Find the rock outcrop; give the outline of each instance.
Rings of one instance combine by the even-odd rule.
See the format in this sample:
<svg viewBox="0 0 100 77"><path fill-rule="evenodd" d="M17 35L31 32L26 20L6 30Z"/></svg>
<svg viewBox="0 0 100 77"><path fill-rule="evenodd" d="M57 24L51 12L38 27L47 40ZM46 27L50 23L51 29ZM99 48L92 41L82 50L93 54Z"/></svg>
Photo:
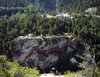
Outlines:
<svg viewBox="0 0 100 77"><path fill-rule="evenodd" d="M59 72L63 72L67 70L77 71L78 70L84 67L80 67L81 63L83 62L83 58L80 57L84 57L84 53L85 49L83 45L79 44L76 40L75 37L71 36L70 37L68 36L69 37L63 36L50 36L42 37L44 36L40 36L38 37L37 37L29 39L28 38L26 39L22 39L17 42L16 47L16 52L14 54L14 58L13 56L14 61L16 58L19 62L21 64L25 66L36 67L40 70L41 73L47 72L51 72L50 71L53 67L57 69Z"/></svg>
<svg viewBox="0 0 100 77"><path fill-rule="evenodd" d="M85 12L85 13L90 14L92 15L97 13L98 9L97 7L90 7L92 8L88 8Z"/></svg>

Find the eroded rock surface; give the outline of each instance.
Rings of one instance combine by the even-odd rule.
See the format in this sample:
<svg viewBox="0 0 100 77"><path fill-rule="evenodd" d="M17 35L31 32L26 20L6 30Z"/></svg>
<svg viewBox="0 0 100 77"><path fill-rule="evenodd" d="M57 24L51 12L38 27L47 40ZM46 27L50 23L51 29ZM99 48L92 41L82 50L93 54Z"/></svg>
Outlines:
<svg viewBox="0 0 100 77"><path fill-rule="evenodd" d="M14 54L14 59L16 59L20 62L19 63L25 66L36 67L40 70L40 72L44 73L45 72L50 72L50 71L53 67L57 69L59 72L63 72L67 70L77 71L78 70L82 68L83 68L81 63L83 62L85 47L77 42L75 38L71 37L70 38L66 37L57 37L57 36L54 38L44 38L40 37L42 38L27 39L23 39L18 42L17 41L16 48L16 52ZM84 69L85 67L83 63Z"/></svg>

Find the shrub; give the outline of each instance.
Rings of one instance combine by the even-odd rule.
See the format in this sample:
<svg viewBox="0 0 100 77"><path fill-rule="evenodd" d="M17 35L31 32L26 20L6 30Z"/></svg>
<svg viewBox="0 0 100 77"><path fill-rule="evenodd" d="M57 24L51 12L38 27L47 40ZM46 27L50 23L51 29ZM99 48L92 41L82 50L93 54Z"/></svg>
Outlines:
<svg viewBox="0 0 100 77"><path fill-rule="evenodd" d="M39 70L38 72L37 68L32 68L34 69L27 67L23 67L18 64L18 62L6 62L7 67L5 71L7 77L38 77L39 75Z"/></svg>
<svg viewBox="0 0 100 77"><path fill-rule="evenodd" d="M75 72L73 72L69 71L65 72L65 77L70 77L68 76L73 77L80 77L84 76L89 77L100 77L100 71L97 67L96 69L93 73L93 70L83 70Z"/></svg>

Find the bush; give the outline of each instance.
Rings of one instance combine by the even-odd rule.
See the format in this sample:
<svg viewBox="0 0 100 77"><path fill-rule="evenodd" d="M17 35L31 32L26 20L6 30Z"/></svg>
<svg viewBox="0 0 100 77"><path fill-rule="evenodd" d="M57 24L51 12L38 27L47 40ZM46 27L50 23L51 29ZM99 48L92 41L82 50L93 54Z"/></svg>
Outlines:
<svg viewBox="0 0 100 77"><path fill-rule="evenodd" d="M38 72L37 68L32 69L32 68L27 67L23 67L18 64L18 62L6 62L7 67L6 68L5 73L7 77L39 77L39 70Z"/></svg>
<svg viewBox="0 0 100 77"><path fill-rule="evenodd" d="M100 77L100 71L97 67L96 69L93 73L93 70L80 70L82 71L73 72L69 71L65 72L65 77L68 77L66 76L70 77L69 76L72 77L80 77L84 76L89 77Z"/></svg>

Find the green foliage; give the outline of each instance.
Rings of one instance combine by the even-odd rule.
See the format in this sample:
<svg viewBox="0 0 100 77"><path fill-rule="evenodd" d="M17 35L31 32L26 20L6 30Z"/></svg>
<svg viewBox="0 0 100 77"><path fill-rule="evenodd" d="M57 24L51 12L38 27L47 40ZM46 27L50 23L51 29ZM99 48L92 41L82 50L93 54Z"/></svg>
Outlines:
<svg viewBox="0 0 100 77"><path fill-rule="evenodd" d="M65 75L64 73L65 77L75 77L82 76L95 77L100 77L100 70L97 68L94 73L93 70L83 70L75 72L74 72L69 71L65 72Z"/></svg>
<svg viewBox="0 0 100 77"><path fill-rule="evenodd" d="M31 7L35 7L31 4L29 5L28 5L26 9L27 9L28 12L20 13L21 12L14 14L13 14L10 16L4 15L6 16L0 16L0 51L7 51L8 49L12 51L15 51L15 48L14 48L16 40L15 40L17 37L26 35L30 33L34 34L34 36L41 35L41 34L46 35L54 35L63 34L64 32L76 34L77 35L77 39L82 42L87 43L93 47L91 48L93 48L96 55L96 62L99 62L100 54L100 24L99 26L100 22L100 18L93 16L84 16L83 14L79 16L77 15L73 15L74 19L71 20L69 19L62 20L55 18L50 19L46 17L46 14L43 15L34 13L32 12L36 10L35 9ZM3 7L0 9L4 9Z"/></svg>
<svg viewBox="0 0 100 77"><path fill-rule="evenodd" d="M34 34L34 36L41 35L41 34L46 35L54 35L63 34L64 32L76 34L77 35L77 39L82 42L87 43L92 46L93 51L94 50L96 57L96 61L99 68L100 68L100 30L100 19L99 17L91 16L84 16L81 12L84 12L84 10L90 7L98 7L98 9L100 9L100 0L57 0L57 11L61 11L66 12L66 11L73 12L80 12L80 13L80 17L79 15L72 16L75 18L71 20L68 19L62 20L55 18L50 18L52 19L47 18L45 14L42 16L40 12L44 12L44 11L38 8L42 6L43 5L45 5L41 8L45 8L47 10L46 12L48 12L48 8L49 8L49 13L53 15L57 14L53 11L51 10L55 10L53 6L52 8L52 0L41 0L41 1L37 3L35 1L37 0L0 0L0 51L7 51L8 49L11 51L15 51L15 48L14 48L16 40L15 40L17 37L26 35L30 33ZM38 73L36 70L28 68L29 67L22 67L16 62L9 62L6 64L11 65L7 68L6 72L8 76L12 76L13 77L17 75L25 77L29 77L27 73L29 70L33 71L33 73L32 72L30 72L28 73L33 75L34 72L36 74L38 75ZM68 75L72 72L67 72L67 76ZM84 72L87 73L87 71L82 71L84 74ZM98 72L99 75L99 70L97 70ZM97 12L100 13L99 11ZM97 74L96 72L95 74ZM38 5L40 6L37 6Z"/></svg>
<svg viewBox="0 0 100 77"><path fill-rule="evenodd" d="M32 68L34 69L28 67L24 67L20 66L17 62L6 62L6 67L7 67L5 71L5 73L7 77L39 77L39 72L36 68Z"/></svg>
<svg viewBox="0 0 100 77"><path fill-rule="evenodd" d="M90 17L83 16L85 15L79 16L74 16L75 19L71 20L66 20L68 19L62 20L60 20L56 18L48 19L47 17L43 16L43 18L40 14L36 14L20 13L16 13L18 14L14 14L11 16L1 16L0 19L0 49L2 51L6 51L8 49L12 51L16 50L14 48L14 43L16 37L17 39L17 37L26 35L30 33L34 34L34 36L41 35L41 34L45 35L47 34L52 35L63 34L65 32L72 33L77 35L77 39L85 43L87 43L91 45L95 52L96 56L96 62L98 62L100 57L100 45L99 47L100 41L100 28L99 26L100 18L89 16Z"/></svg>
<svg viewBox="0 0 100 77"><path fill-rule="evenodd" d="M19 64L16 60L15 62L10 62L6 60L6 56L2 55L2 57L0 54L0 76L5 77L5 76L8 77L39 77L39 70L38 72L37 68L21 67L23 66L20 65Z"/></svg>
<svg viewBox="0 0 100 77"><path fill-rule="evenodd" d="M68 70L68 71L63 74L66 75L70 75L74 73L72 72Z"/></svg>
<svg viewBox="0 0 100 77"><path fill-rule="evenodd" d="M79 13L80 11L80 13L85 11L87 8L94 7L99 7L100 5L100 0L57 0L57 11L68 12L74 12L75 14L75 12ZM100 12L100 9L99 10ZM99 12L98 11L98 13L99 13Z"/></svg>

